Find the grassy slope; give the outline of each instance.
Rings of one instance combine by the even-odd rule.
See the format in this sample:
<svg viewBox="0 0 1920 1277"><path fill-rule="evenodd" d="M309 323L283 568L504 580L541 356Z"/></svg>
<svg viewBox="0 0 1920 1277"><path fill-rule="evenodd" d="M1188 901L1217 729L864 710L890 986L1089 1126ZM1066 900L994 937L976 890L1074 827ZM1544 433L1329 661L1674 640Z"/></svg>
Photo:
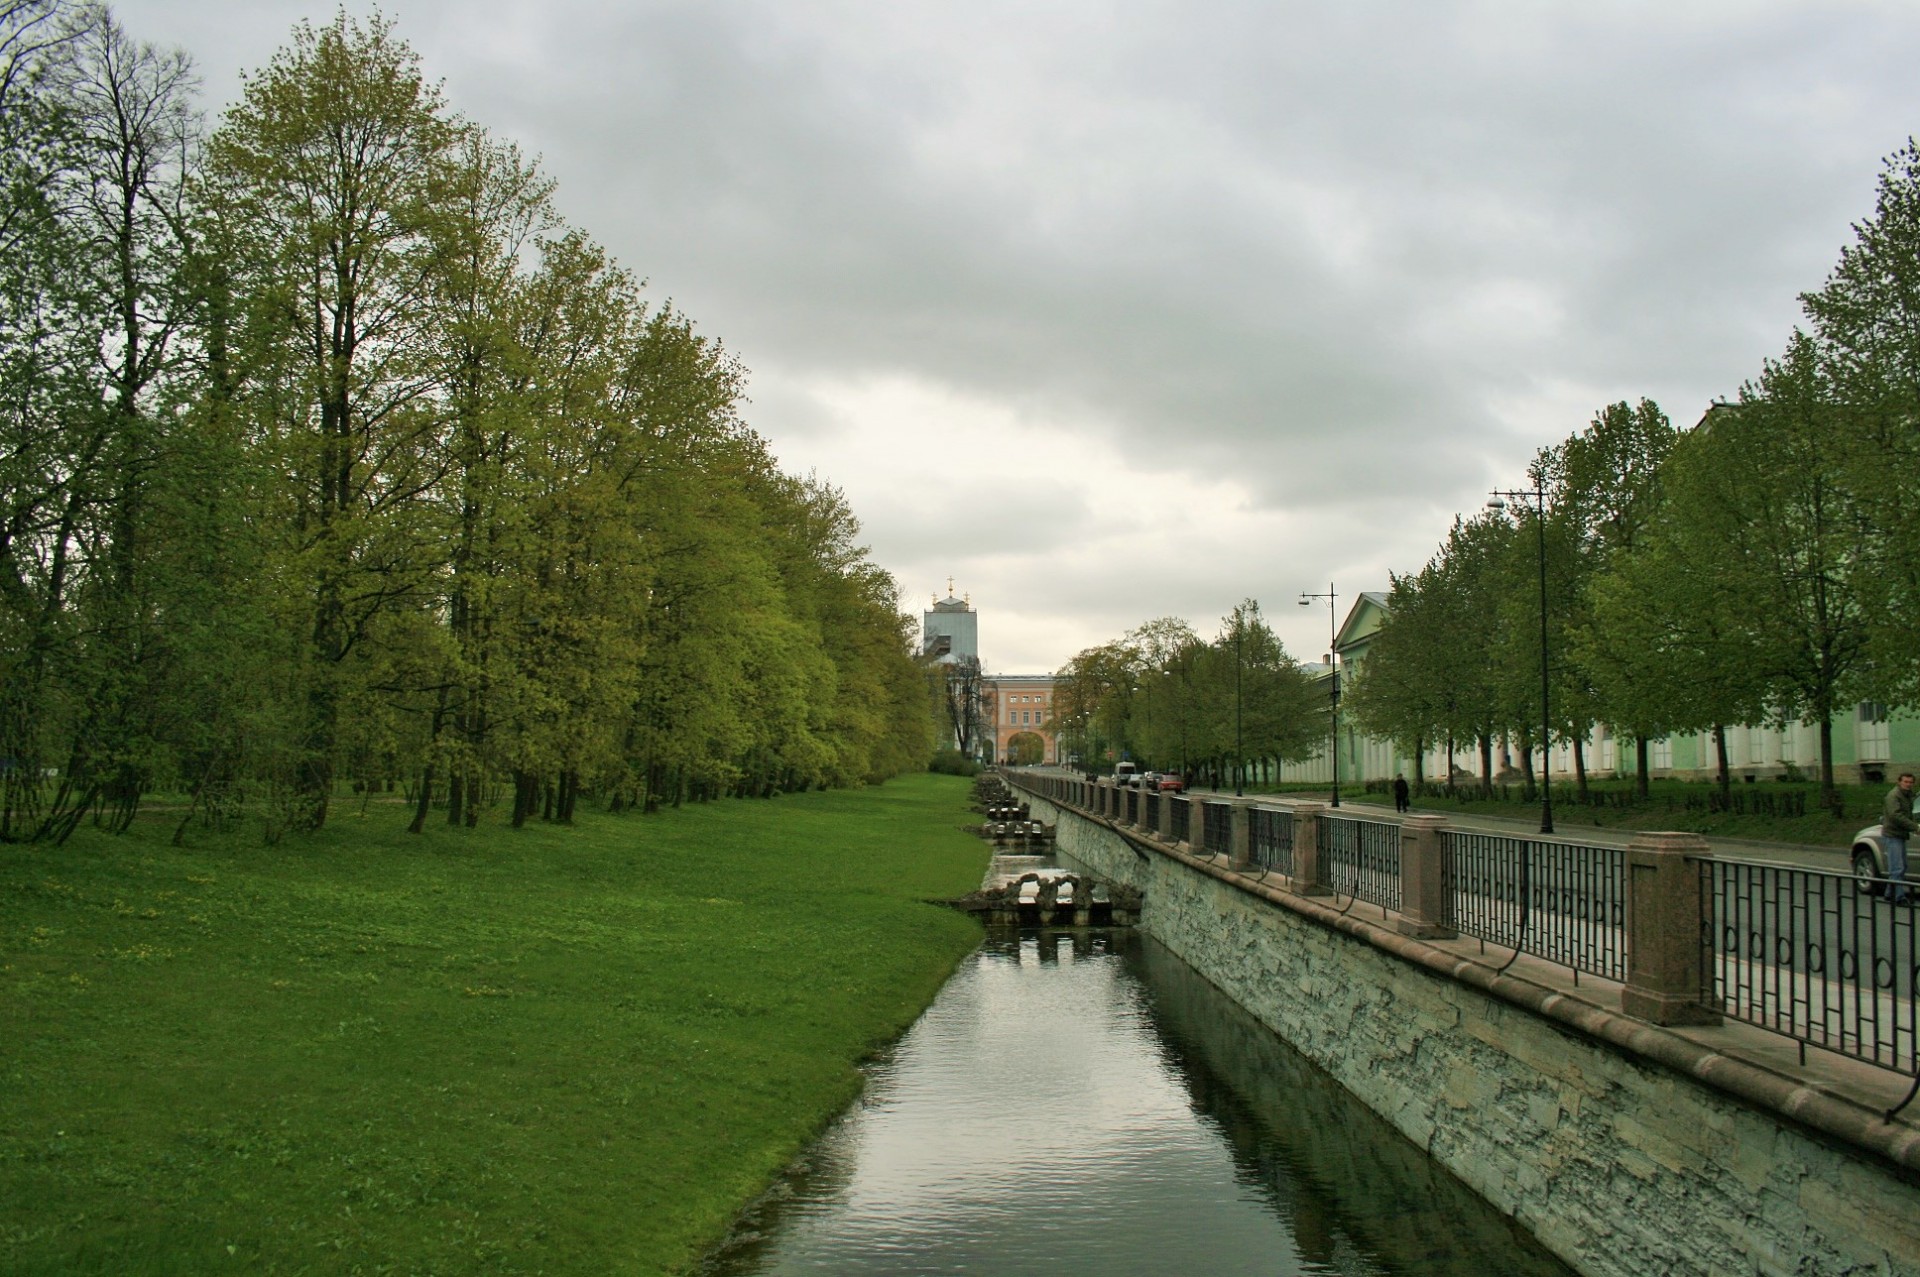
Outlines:
<svg viewBox="0 0 1920 1277"><path fill-rule="evenodd" d="M967 782L921 775L873 790L714 804L648 819L591 817L581 827L401 834L397 812L345 819L313 841L171 850L160 829L117 841L82 833L68 848L0 848L0 1271L28 1273L667 1272L687 1264L858 1087L857 1059L907 1026L979 935L970 919L923 903L971 889L985 865L983 844L959 832Z"/></svg>

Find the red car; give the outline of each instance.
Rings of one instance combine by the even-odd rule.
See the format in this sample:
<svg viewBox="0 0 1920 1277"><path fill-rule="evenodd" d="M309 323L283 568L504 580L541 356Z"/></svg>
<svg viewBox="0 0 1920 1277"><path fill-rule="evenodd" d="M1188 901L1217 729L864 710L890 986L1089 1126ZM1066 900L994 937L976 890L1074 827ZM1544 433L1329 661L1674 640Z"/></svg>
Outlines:
<svg viewBox="0 0 1920 1277"><path fill-rule="evenodd" d="M1172 773L1163 773L1158 778L1158 791L1177 793L1183 792L1185 788L1184 778L1179 775Z"/></svg>

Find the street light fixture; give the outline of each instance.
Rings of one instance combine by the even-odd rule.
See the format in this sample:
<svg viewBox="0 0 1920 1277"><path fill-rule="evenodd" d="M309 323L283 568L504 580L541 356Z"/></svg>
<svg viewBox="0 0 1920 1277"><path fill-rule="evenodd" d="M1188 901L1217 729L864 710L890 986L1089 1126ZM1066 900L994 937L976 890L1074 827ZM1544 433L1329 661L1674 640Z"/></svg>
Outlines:
<svg viewBox="0 0 1920 1277"><path fill-rule="evenodd" d="M1242 641L1244 630L1244 616L1237 614L1235 628L1236 673L1235 688L1235 797L1243 796L1242 696Z"/></svg>
<svg viewBox="0 0 1920 1277"><path fill-rule="evenodd" d="M1487 505L1488 509L1504 513L1507 500L1532 502L1536 521L1538 565L1540 643L1540 667L1542 702L1541 771L1542 808L1540 832L1550 834L1554 832L1550 782L1551 719L1549 701L1550 690L1544 523L1546 492L1541 486L1528 490L1494 490Z"/></svg>
<svg viewBox="0 0 1920 1277"><path fill-rule="evenodd" d="M1326 599L1329 610L1330 638L1328 656L1331 707L1330 756L1332 764L1332 789L1330 806L1340 807L1339 782L1339 737L1338 714L1340 697L1335 609L1336 592L1331 582L1328 591L1323 593L1301 592L1298 605L1306 607L1322 599Z"/></svg>

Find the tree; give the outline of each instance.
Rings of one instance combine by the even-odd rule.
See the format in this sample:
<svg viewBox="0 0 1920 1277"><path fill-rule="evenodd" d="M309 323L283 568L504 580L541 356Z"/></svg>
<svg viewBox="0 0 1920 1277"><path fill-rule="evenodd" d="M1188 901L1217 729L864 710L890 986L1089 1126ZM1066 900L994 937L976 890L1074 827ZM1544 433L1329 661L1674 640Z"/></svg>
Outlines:
<svg viewBox="0 0 1920 1277"><path fill-rule="evenodd" d="M1860 600L1872 616L1867 684L1882 699L1912 704L1920 695L1920 628L1912 623L1914 599L1920 598L1920 558L1912 550L1920 541L1920 147L1911 139L1882 166L1873 216L1855 225L1855 237L1822 287L1800 298L1811 325L1811 345L1830 398L1823 415L1836 427L1827 443L1833 477L1844 483L1862 517L1858 554Z"/></svg>
<svg viewBox="0 0 1920 1277"><path fill-rule="evenodd" d="M1417 574L1391 576L1387 616L1368 642L1366 657L1343 690L1343 703L1355 723L1369 734L1389 740L1414 760L1416 785L1424 781L1424 750L1446 737L1450 690L1444 680L1448 669L1447 632L1438 612L1444 602L1440 594L1439 568L1431 562Z"/></svg>
<svg viewBox="0 0 1920 1277"><path fill-rule="evenodd" d="M1642 668L1632 662L1604 661L1598 665L1581 656L1599 656L1605 647L1590 637L1595 622L1592 586L1615 563L1634 553L1661 507L1659 475L1678 435L1656 403L1644 398L1635 406L1621 400L1598 411L1586 429L1540 457L1536 472L1550 494L1554 575L1560 605L1549 609L1550 626L1557 622L1554 649L1562 654L1553 679L1557 726L1573 744L1577 781L1584 794L1586 778L1583 743L1597 717L1635 737L1638 787L1644 797L1649 781L1648 741L1671 730L1655 699L1637 693L1630 684Z"/></svg>
<svg viewBox="0 0 1920 1277"><path fill-rule="evenodd" d="M1716 565L1706 593L1682 605L1713 608L1745 650L1747 662L1765 681L1772 714L1817 726L1820 740L1822 801L1834 801L1832 720L1839 708L1857 697L1869 681L1871 568L1857 551L1867 516L1844 481L1833 443L1835 404L1811 338L1796 331L1782 360L1768 361L1759 380L1742 388L1738 404L1712 411L1677 454L1670 481L1671 500L1689 516L1675 523L1677 553L1690 563Z"/></svg>
<svg viewBox="0 0 1920 1277"><path fill-rule="evenodd" d="M297 823L311 829L324 823L332 790L345 662L383 614L424 597L434 559L423 547L425 496L436 481L444 407L432 394L431 345L421 327L454 236L442 200L468 127L452 117L386 19L352 20L342 13L328 27L297 26L292 44L251 80L210 144L207 191L230 239L246 343L242 399L251 409L255 445L275 452L289 482L266 516L281 532L288 623L302 633L304 726L293 786Z"/></svg>
<svg viewBox="0 0 1920 1277"><path fill-rule="evenodd" d="M980 660L975 656L965 654L946 665L946 713L956 747L965 757L976 757L979 749L979 737L983 727L981 712L983 675Z"/></svg>

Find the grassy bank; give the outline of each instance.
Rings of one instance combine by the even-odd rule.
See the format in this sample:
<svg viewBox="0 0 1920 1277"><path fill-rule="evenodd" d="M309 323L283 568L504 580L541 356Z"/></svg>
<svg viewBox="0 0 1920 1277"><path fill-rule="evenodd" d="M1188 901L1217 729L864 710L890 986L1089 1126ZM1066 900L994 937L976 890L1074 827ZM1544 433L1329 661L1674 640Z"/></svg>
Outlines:
<svg viewBox="0 0 1920 1277"><path fill-rule="evenodd" d="M591 816L579 827L400 833L395 812L342 820L314 840L169 848L163 827L113 840L81 832L67 848L0 847L0 1272L15 1273L657 1273L685 1265L858 1087L857 1059L907 1026L978 936L970 919L923 903L974 887L985 864L983 844L961 833L967 781L918 775L873 790L718 803L647 819Z"/></svg>

